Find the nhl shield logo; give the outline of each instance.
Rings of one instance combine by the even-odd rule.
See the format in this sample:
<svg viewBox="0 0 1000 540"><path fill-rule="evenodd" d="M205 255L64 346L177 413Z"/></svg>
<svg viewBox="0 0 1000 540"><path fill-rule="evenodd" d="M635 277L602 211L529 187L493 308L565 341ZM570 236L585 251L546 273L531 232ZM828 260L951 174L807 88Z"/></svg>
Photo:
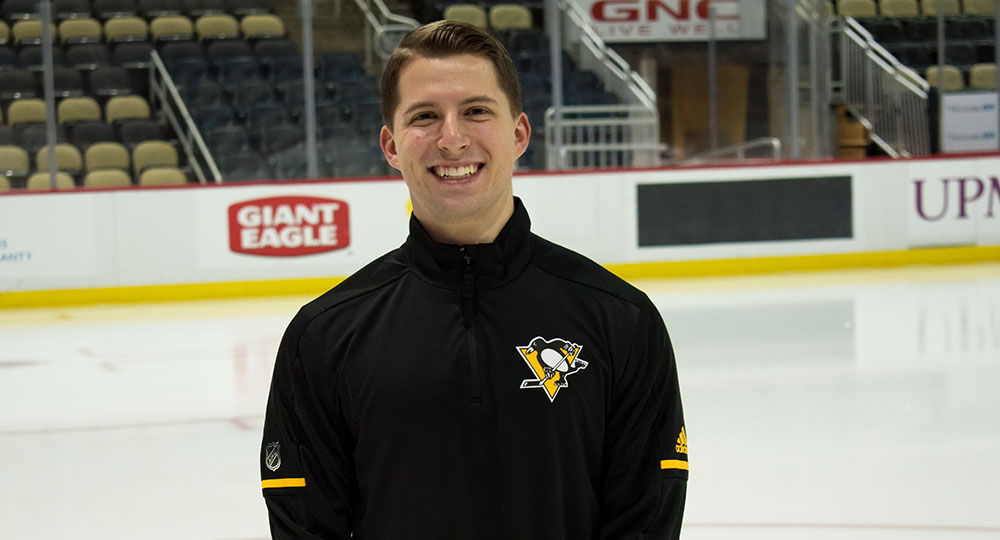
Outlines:
<svg viewBox="0 0 1000 540"><path fill-rule="evenodd" d="M265 464L267 468L273 472L277 470L281 465L280 446L280 442L272 442L267 444L265 450Z"/></svg>
<svg viewBox="0 0 1000 540"><path fill-rule="evenodd" d="M568 386L567 377L587 367L589 363L579 358L582 346L559 338L547 340L541 337L536 337L526 346L516 348L519 353L534 374L536 378L523 380L520 389L539 388L544 390L552 403L560 390Z"/></svg>

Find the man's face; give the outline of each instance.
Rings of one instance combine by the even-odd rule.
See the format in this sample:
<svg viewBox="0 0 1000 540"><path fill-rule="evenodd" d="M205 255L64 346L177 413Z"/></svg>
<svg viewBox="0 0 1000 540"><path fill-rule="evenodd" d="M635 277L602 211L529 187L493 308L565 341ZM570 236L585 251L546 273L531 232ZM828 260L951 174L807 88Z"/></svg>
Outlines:
<svg viewBox="0 0 1000 540"><path fill-rule="evenodd" d="M499 87L493 65L487 58L475 55L456 55L442 58L415 58L403 69L399 78L399 104L393 116L393 129L382 128L380 143L389 165L401 171L410 191L414 212L418 218L442 225L493 221L507 218L499 214L512 208L512 177L514 162L526 150L531 129L524 113L512 119L508 99Z"/></svg>

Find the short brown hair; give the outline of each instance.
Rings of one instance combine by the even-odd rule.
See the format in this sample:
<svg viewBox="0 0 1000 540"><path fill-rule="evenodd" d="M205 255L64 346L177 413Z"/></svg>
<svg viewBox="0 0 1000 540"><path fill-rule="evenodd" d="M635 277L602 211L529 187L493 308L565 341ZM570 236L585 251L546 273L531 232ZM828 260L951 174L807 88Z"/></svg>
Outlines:
<svg viewBox="0 0 1000 540"><path fill-rule="evenodd" d="M509 101L512 116L517 117L522 111L521 90L516 70L506 48L493 36L473 25L456 21L441 20L410 31L402 40L389 59L381 78L381 108L383 121L391 129L393 125L393 116L400 100L398 84L402 69L416 58L439 58L463 54L482 55L493 63L498 84Z"/></svg>

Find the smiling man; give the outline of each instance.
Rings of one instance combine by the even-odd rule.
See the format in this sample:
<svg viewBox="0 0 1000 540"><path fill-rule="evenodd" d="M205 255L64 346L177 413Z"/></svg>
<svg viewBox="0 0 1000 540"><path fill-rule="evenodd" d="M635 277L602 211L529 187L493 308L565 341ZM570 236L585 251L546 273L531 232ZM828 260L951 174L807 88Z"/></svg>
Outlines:
<svg viewBox="0 0 1000 540"><path fill-rule="evenodd" d="M414 207L405 245L380 258L299 311L282 340L274 370L261 451L262 484L274 539L308 538L382 540L627 540L678 538L688 478L687 445L673 351L661 317L646 296L591 261L531 233L527 211L511 190L514 163L527 147L532 129L521 109L520 90L512 62L499 42L471 25L439 21L408 33L389 61L382 79L383 121L380 142L388 163L402 172Z"/></svg>

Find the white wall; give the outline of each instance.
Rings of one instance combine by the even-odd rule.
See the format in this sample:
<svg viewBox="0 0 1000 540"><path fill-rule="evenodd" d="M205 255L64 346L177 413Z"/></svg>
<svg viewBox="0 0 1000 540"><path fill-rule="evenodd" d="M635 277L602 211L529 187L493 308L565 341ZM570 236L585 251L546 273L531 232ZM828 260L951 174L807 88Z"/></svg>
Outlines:
<svg viewBox="0 0 1000 540"><path fill-rule="evenodd" d="M919 247L953 245L1000 245L1000 156L847 163L840 162L738 167L711 167L516 176L514 188L529 210L535 232L606 264L900 250ZM408 194L402 180L363 180L359 181L281 182L172 188L42 193L12 192L0 195L0 291L16 291L337 276L346 276L374 258L402 243L407 232ZM843 175L853 177L853 238L812 241L753 242L661 247L638 247L636 219L636 185L654 183L740 181ZM315 233L324 227L328 236L336 230L338 244L324 253L293 256L266 256L232 251L229 207L260 199L294 196L338 200L338 209L315 213L305 226ZM244 226L233 230L238 239ZM244 214L244 225L254 221ZM276 213L276 220L290 216Z"/></svg>

